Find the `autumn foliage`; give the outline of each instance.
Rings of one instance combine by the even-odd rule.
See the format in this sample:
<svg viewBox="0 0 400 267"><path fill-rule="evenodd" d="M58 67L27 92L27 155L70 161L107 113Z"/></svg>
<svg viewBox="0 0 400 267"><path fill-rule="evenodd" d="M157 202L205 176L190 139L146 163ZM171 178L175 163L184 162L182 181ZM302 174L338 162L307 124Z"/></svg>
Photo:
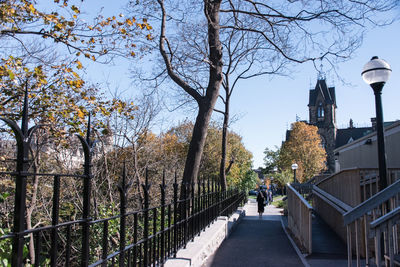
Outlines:
<svg viewBox="0 0 400 267"><path fill-rule="evenodd" d="M281 147L279 159L279 164L281 169L290 169L293 163L297 163L298 167L296 175L299 182L304 182L311 178L315 175L326 169L325 160L326 162L326 153L321 144L321 139L316 126L309 125L303 122L296 122L292 124L289 138Z"/></svg>
<svg viewBox="0 0 400 267"><path fill-rule="evenodd" d="M103 89L98 85L94 85L87 81L85 74L86 65L93 61L101 63L108 63L116 56L133 57L139 49L139 39L151 39L150 32L151 28L146 19L139 20L132 16L126 17L122 14L118 14L107 17L99 14L89 17L86 10L80 11L86 7L85 3L74 1L60 0L48 1L45 5L29 0L0 1L0 36L4 44L0 50L0 116L18 120L21 116L23 97L27 90L29 95L30 119L37 124L43 124L50 135L61 141L68 134L77 133L83 135L89 112L94 119L94 125L97 129L108 132L107 119L114 111L132 120L136 107L133 102L107 97L102 93Z"/></svg>

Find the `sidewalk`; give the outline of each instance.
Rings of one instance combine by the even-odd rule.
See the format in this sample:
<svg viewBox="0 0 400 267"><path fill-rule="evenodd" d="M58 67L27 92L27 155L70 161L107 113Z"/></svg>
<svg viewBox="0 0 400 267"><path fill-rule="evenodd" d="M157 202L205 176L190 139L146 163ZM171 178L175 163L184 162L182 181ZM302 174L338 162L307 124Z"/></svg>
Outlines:
<svg viewBox="0 0 400 267"><path fill-rule="evenodd" d="M314 216L313 221L312 229L313 233L312 239L313 245L313 254L306 257L307 262L309 263L311 267L316 267L320 266L329 267L348 267L347 256L347 247L343 242L323 220L318 216Z"/></svg>
<svg viewBox="0 0 400 267"><path fill-rule="evenodd" d="M245 205L246 215L243 219L237 226L236 230L225 240L215 254L210 257L203 266L206 267L242 266L246 267L255 266L269 266L273 267L284 266L304 266L302 262L286 235L282 227L280 209L270 205L266 207L264 214L260 219L257 212L257 205L254 200L250 200L248 204Z"/></svg>
<svg viewBox="0 0 400 267"><path fill-rule="evenodd" d="M314 267L348 267L347 256L347 250L346 246L343 242L323 220L318 216L313 215L312 230L313 253L310 255L305 255L305 259L307 263L307 266ZM286 228L288 224L286 216L282 216L282 222ZM356 261L353 259L353 265L356 265Z"/></svg>

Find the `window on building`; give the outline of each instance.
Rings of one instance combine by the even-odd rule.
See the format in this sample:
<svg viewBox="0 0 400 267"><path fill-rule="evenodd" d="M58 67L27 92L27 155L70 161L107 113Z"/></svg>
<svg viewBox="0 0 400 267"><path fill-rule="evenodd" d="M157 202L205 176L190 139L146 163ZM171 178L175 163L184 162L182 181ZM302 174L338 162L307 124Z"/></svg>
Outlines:
<svg viewBox="0 0 400 267"><path fill-rule="evenodd" d="M327 146L325 138L322 136L321 137L321 141L320 146L326 150Z"/></svg>
<svg viewBox="0 0 400 267"><path fill-rule="evenodd" d="M320 118L324 118L324 109L322 103L323 102L320 102L317 109L317 117Z"/></svg>

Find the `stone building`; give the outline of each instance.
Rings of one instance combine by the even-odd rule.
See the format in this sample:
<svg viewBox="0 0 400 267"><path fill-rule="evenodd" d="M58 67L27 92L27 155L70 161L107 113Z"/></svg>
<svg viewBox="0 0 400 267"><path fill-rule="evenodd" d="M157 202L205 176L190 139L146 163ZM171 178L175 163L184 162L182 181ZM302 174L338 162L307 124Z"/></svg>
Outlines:
<svg viewBox="0 0 400 267"><path fill-rule="evenodd" d="M309 110L309 124L314 125L318 127L318 131L321 136L321 140L327 154L327 159L326 161L328 172L333 173L335 172L335 154L334 150L352 142L376 131L376 122L375 118L371 118L371 127L354 127L353 121L350 119L348 128L338 129L336 121L336 111L337 107L336 102L335 87L328 87L325 78L320 75L314 89L310 89L309 94L309 102L308 106ZM385 122L383 126L388 126L395 122Z"/></svg>
<svg viewBox="0 0 400 267"><path fill-rule="evenodd" d="M335 87L328 87L324 78L318 78L315 88L310 90L309 95L309 124L314 125L318 127L318 131L321 136L321 142L325 149L327 153L327 167L330 171L335 169L335 163L333 151L336 145L337 128L336 119L336 107Z"/></svg>

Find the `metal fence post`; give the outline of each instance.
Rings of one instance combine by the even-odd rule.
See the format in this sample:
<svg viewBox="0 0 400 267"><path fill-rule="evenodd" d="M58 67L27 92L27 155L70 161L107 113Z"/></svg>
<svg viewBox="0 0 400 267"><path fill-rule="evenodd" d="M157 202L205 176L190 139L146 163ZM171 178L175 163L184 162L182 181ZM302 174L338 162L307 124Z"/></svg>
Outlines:
<svg viewBox="0 0 400 267"><path fill-rule="evenodd" d="M174 204L174 216L173 214L174 220L174 233L173 242L174 256L176 259L177 254L178 238L178 231L177 214L178 216L177 209L177 201L178 203L177 196L178 192L177 175L175 171L174 184L173 183L174 192L173 200Z"/></svg>
<svg viewBox="0 0 400 267"><path fill-rule="evenodd" d="M126 184L126 164L124 160L123 167L123 171L121 184L118 187L120 194L120 245L119 266L122 267L125 265L125 256L126 236L126 208L127 196L128 190L131 184L131 183Z"/></svg>
<svg viewBox="0 0 400 267"><path fill-rule="evenodd" d="M17 122L4 118L0 118L2 120L11 128L15 136L17 147L17 158L15 182L15 200L14 207L13 230L14 235L12 243L12 258L11 262L13 267L17 267L22 266L23 260L23 255L24 237L22 233L25 229L26 198L27 181L29 165L29 150L30 144L33 134L37 128L37 125L28 130L28 86L25 87L23 109L20 128L16 123Z"/></svg>
<svg viewBox="0 0 400 267"><path fill-rule="evenodd" d="M162 184L160 185L161 197L161 229L160 227L161 232L161 236L160 261L163 262L164 262L165 258L165 232L164 234L165 228L165 191L166 187L165 182L165 169L163 172L162 180Z"/></svg>
<svg viewBox="0 0 400 267"><path fill-rule="evenodd" d="M54 176L53 197L52 221L52 223L53 227L59 223L59 209L60 187L60 178L57 174L56 176ZM54 227L51 231L51 266L56 266L57 255L58 251L58 230Z"/></svg>
<svg viewBox="0 0 400 267"><path fill-rule="evenodd" d="M187 183L182 183L183 191L181 189L181 192L183 192L183 201L179 206L183 207L180 209L181 213L181 219L183 230L183 247L186 248L187 234Z"/></svg>
<svg viewBox="0 0 400 267"><path fill-rule="evenodd" d="M190 216L191 217L190 222L191 223L190 230L190 236L193 242L194 238L195 234L194 235L195 229L195 190L195 186L194 182L191 182L191 203L190 207L191 211Z"/></svg>
<svg viewBox="0 0 400 267"><path fill-rule="evenodd" d="M149 190L151 185L149 184L148 179L148 169L146 169L145 182L144 186L143 184L142 184L144 195L144 230L143 234L144 242L143 248L144 246L144 266L148 266L148 246L149 226Z"/></svg>
<svg viewBox="0 0 400 267"><path fill-rule="evenodd" d="M83 210L82 241L82 245L81 266L85 267L89 265L89 260L90 250L89 246L90 230L90 209L91 187L91 181L92 177L91 170L91 164L92 154L94 143L90 138L91 131L90 118L90 113L88 119L87 134L86 139L79 135L77 136L81 142L83 148L84 154L84 177L83 200Z"/></svg>
<svg viewBox="0 0 400 267"><path fill-rule="evenodd" d="M202 223L201 226L204 232L205 230L206 222L205 224L206 218L206 184L204 179L203 177L202 185L203 191L201 203L201 210L202 216L201 214L202 219Z"/></svg>
<svg viewBox="0 0 400 267"><path fill-rule="evenodd" d="M196 218L196 231L198 235L200 235L201 227L201 192L201 181L199 177L198 176L197 183L198 183L197 188L197 197Z"/></svg>
<svg viewBox="0 0 400 267"><path fill-rule="evenodd" d="M208 176L207 181L207 205L206 203L207 211L206 223L209 227L210 225L211 211L210 211L212 203L211 202L212 198L211 200L210 182L210 178Z"/></svg>

